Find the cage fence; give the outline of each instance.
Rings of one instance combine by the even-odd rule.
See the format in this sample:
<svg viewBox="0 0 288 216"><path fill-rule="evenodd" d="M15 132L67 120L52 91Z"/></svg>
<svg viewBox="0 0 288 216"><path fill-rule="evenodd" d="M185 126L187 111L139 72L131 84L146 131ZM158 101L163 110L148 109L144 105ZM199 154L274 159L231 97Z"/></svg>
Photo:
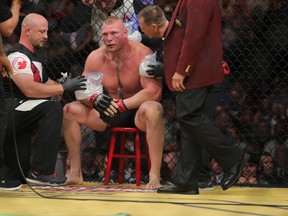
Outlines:
<svg viewBox="0 0 288 216"><path fill-rule="evenodd" d="M225 75L225 90L219 99L219 103L215 111L215 117L212 119L227 137L229 145L236 145L244 151L250 153L251 158L238 181L238 185L288 187L288 134L287 130L288 84L288 4L287 0L221 0L222 18L223 59L229 66L229 73ZM76 76L82 73L87 56L93 51L103 44L101 37L101 25L108 15L115 15L120 17L126 22L134 22L129 31L141 30L138 25L135 14L142 8L140 0L126 0L116 9L108 13L99 5L87 6L76 0L48 0L39 2L38 6L31 11L43 14L49 21L49 35L48 46L39 52L50 78L56 81L60 81L64 73ZM163 120L165 128L165 138L161 174L163 181L173 181L174 172L181 147L180 130L175 117L175 100L174 96L163 82L163 98L161 102L164 108ZM109 145L109 132L97 132L82 126L82 165L84 180L89 181L103 181ZM222 169L212 157L210 161L211 179L215 185L221 181ZM162 7L169 19L176 1L170 0L156 0L152 3ZM18 41L20 32L20 25L12 36L4 39L4 43L6 51ZM126 182L133 182L134 161L127 161L125 176ZM63 106L68 103L76 100L74 94L64 94L60 101ZM147 181L148 172L147 167L143 167L143 182ZM117 181L117 166L111 176L112 181ZM127 151L132 151L128 147L130 140L128 136L127 143ZM111 1L105 0L103 4L109 5Z"/></svg>

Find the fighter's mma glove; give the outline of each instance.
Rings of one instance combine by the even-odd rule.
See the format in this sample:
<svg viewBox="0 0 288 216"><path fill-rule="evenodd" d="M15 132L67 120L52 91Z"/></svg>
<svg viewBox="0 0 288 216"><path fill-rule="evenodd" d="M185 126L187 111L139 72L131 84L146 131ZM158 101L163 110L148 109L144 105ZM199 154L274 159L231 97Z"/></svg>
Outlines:
<svg viewBox="0 0 288 216"><path fill-rule="evenodd" d="M155 65L146 65L150 68L146 71L149 76L152 76L156 78L163 78L165 75L164 69L164 65L162 63Z"/></svg>
<svg viewBox="0 0 288 216"><path fill-rule="evenodd" d="M108 95L103 93L100 94L94 94L90 97L89 102L90 100L90 104L92 104L94 109L96 109L100 114L105 112L106 110L106 113L110 105L114 106L110 103L114 100ZM116 110L116 107L115 108Z"/></svg>
<svg viewBox="0 0 288 216"><path fill-rule="evenodd" d="M109 125L110 125L110 123L111 119L115 116L112 117L107 115L103 113L99 113L100 115L100 119L101 119Z"/></svg>
<svg viewBox="0 0 288 216"><path fill-rule="evenodd" d="M104 93L100 93L102 94L94 94L90 97L89 101L91 105L92 103L93 108L97 110L99 112L100 116L101 119L108 124L109 124L110 120L118 113L116 113L113 115L109 114L108 110L111 104L117 111L117 108L112 105L111 103L113 100L110 96Z"/></svg>
<svg viewBox="0 0 288 216"><path fill-rule="evenodd" d="M64 82L62 85L64 90L64 92L75 92L77 90L86 90L86 84L85 82L87 81L85 77L83 76L78 76L74 78L70 78L72 77L70 75Z"/></svg>

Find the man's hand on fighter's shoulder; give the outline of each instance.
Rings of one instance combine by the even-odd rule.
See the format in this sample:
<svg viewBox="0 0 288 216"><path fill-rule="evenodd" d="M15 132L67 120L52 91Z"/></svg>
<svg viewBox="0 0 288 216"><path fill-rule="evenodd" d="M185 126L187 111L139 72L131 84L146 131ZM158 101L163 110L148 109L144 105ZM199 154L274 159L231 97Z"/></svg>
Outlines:
<svg viewBox="0 0 288 216"><path fill-rule="evenodd" d="M165 77L164 65L161 63L155 65L153 64L146 65L148 66L148 70L146 71L149 76L152 76L156 78L161 78Z"/></svg>
<svg viewBox="0 0 288 216"><path fill-rule="evenodd" d="M118 114L127 110L127 108L122 99L113 99L108 95L104 93L100 93L102 94L94 94L91 96L89 100L93 107L95 109L100 113L100 117L106 122L110 119L114 117ZM105 118L102 118L104 113L105 117L104 115Z"/></svg>

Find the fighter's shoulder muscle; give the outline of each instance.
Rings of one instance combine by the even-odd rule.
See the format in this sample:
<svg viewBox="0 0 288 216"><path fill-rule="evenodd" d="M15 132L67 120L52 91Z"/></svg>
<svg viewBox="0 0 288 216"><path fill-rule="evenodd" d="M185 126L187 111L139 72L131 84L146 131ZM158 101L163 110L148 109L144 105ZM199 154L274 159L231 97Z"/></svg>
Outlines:
<svg viewBox="0 0 288 216"><path fill-rule="evenodd" d="M97 70L97 68L103 64L103 51L101 47L91 52L88 56L85 62L85 65L83 75L84 75L88 72Z"/></svg>
<svg viewBox="0 0 288 216"><path fill-rule="evenodd" d="M95 63L100 62L101 62L101 58L103 58L103 48L105 47L101 47L91 52L88 56L86 60L86 62L90 62L91 61Z"/></svg>

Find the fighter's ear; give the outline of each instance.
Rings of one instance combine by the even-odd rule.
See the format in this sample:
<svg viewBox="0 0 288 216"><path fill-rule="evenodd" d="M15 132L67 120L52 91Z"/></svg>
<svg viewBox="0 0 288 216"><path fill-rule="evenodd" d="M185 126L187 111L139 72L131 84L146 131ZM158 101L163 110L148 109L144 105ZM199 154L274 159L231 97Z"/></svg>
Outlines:
<svg viewBox="0 0 288 216"><path fill-rule="evenodd" d="M127 39L129 34L129 33L127 28L125 28L123 32L126 37Z"/></svg>

